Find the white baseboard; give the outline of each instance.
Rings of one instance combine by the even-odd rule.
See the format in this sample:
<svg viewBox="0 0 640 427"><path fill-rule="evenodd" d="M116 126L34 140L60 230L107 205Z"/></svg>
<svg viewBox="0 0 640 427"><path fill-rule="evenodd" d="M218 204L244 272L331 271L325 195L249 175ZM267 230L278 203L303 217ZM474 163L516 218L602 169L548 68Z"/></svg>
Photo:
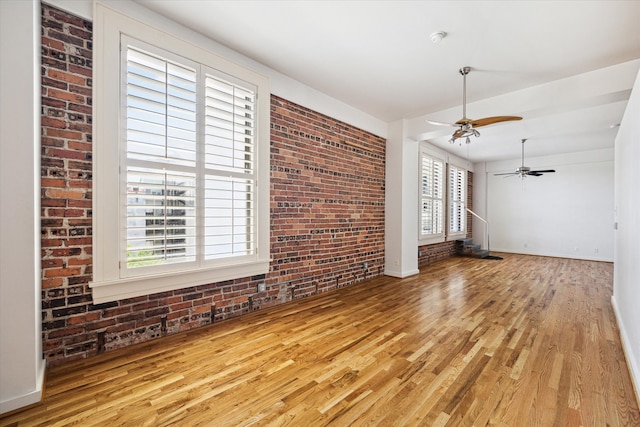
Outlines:
<svg viewBox="0 0 640 427"><path fill-rule="evenodd" d="M420 273L419 269L407 271L398 271L385 269L384 274L385 275L398 278L404 278L415 275Z"/></svg>
<svg viewBox="0 0 640 427"><path fill-rule="evenodd" d="M44 360L39 364L36 381L36 387L34 390L22 395L11 398L0 402L0 415L40 402L43 396L46 364Z"/></svg>
<svg viewBox="0 0 640 427"><path fill-rule="evenodd" d="M611 301L620 334L623 350L630 373L632 382L636 396L636 400L640 406L640 369L638 362L634 357L632 350L631 342L628 337L625 327L620 315L615 298L612 295Z"/></svg>

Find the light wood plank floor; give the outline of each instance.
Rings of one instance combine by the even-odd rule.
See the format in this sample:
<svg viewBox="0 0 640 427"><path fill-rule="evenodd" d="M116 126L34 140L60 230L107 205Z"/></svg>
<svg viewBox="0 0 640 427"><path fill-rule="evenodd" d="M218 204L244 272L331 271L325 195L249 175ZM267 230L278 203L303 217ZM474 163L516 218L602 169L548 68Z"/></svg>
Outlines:
<svg viewBox="0 0 640 427"><path fill-rule="evenodd" d="M613 267L608 263L504 254L504 261L452 258L424 268L420 275L404 279L378 278L192 331L119 350L48 370L45 401L24 411L0 419L0 425L165 426L244 426L249 425L290 426L419 426L640 426L640 416L610 303Z"/></svg>

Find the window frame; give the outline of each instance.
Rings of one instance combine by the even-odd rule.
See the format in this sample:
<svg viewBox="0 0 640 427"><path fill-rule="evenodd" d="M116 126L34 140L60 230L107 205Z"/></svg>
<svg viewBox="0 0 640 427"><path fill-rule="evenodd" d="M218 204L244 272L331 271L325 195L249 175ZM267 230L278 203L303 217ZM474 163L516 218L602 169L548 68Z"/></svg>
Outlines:
<svg viewBox="0 0 640 427"><path fill-rule="evenodd" d="M446 220L447 204L446 197L447 187L446 183L447 175L447 165L445 157L422 144L420 146L418 160L419 164L418 168L419 176L419 194L418 217L418 235L419 245L443 242L446 238ZM426 156L436 161L442 162L442 186L441 191L442 195L441 199L442 205L442 216L440 219L442 226L442 231L439 233L434 233L427 235L423 234L422 227L423 198L422 193L423 167L423 157Z"/></svg>
<svg viewBox="0 0 640 427"><path fill-rule="evenodd" d="M269 82L267 77L215 54L208 49L141 22L96 2L94 10L94 64L93 181L93 279L89 285L92 289L94 304L228 280L265 274L269 271L270 250L269 231L269 157L270 143L269 139L270 103ZM195 268L183 269L123 277L120 266L123 250L120 235L123 226L120 212L123 202L121 193L127 173L120 173L123 149L122 130L125 118L121 103L120 43L122 34L169 52L206 66L232 79L247 82L256 87L255 204L256 250L254 256L226 259L212 265L200 265Z"/></svg>
<svg viewBox="0 0 640 427"><path fill-rule="evenodd" d="M467 217L466 212L468 193L468 172L466 168L451 161L447 165L447 223L446 230L447 240L455 240L466 236L467 232ZM461 219L463 226L461 230L453 231L451 229L451 217L455 201L451 199L452 187L454 184L451 179L451 169L457 169L461 175L463 180L462 189L463 196L462 201L462 206Z"/></svg>
<svg viewBox="0 0 640 427"><path fill-rule="evenodd" d="M425 141L419 143L418 168L418 246L439 243L456 240L461 238L466 237L468 228L466 211L468 196L469 163L434 147ZM444 177L443 199L444 197L442 214L443 232L435 235L422 235L422 158L425 155L443 162L444 167L443 172ZM452 207L452 202L450 199L451 184L450 175L450 167L454 167L458 169L463 173L464 181L463 189L464 195L464 210L463 214L464 230L457 232L450 232L450 218Z"/></svg>

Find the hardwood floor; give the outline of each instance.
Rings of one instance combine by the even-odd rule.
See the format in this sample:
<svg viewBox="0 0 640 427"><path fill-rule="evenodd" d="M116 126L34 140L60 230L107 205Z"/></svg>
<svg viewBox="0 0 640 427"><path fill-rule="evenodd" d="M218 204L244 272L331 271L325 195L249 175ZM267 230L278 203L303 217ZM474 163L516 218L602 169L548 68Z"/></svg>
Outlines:
<svg viewBox="0 0 640 427"><path fill-rule="evenodd" d="M379 278L188 332L100 355L49 370L43 403L1 419L0 425L190 426L195 425L228 426L264 425L319 426L375 425L384 426L640 426L640 416L611 307L613 265L606 263L506 254L501 261L456 257L425 267L420 275L404 279Z"/></svg>

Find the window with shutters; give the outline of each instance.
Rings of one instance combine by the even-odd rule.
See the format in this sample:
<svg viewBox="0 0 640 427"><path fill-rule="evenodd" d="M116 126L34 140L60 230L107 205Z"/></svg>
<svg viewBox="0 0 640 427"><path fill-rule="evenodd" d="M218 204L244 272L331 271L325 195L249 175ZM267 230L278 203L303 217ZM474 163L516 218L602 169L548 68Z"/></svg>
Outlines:
<svg viewBox="0 0 640 427"><path fill-rule="evenodd" d="M122 16L118 19L106 18L117 11L106 10L97 15L96 24L105 40L99 45L96 68L103 59L104 69L97 73L96 142L94 161L94 234L95 270L92 284L94 300L100 302L266 273L269 263L268 158L269 94L266 78L197 47ZM162 48L153 43L162 38Z"/></svg>
<svg viewBox="0 0 640 427"><path fill-rule="evenodd" d="M448 236L458 236L466 233L466 208L465 204L466 194L466 170L456 166L449 164L448 195L448 209L449 215Z"/></svg>
<svg viewBox="0 0 640 427"><path fill-rule="evenodd" d="M420 204L419 209L419 245L443 242L447 240L453 240L466 235L466 221L467 169L451 162L461 163L460 160L432 148L427 143L421 143L419 151Z"/></svg>
<svg viewBox="0 0 640 427"><path fill-rule="evenodd" d="M426 240L441 239L444 235L444 212L445 202L444 198L445 168L444 160L436 157L421 149L420 154L420 175L421 179L420 186L420 240Z"/></svg>

